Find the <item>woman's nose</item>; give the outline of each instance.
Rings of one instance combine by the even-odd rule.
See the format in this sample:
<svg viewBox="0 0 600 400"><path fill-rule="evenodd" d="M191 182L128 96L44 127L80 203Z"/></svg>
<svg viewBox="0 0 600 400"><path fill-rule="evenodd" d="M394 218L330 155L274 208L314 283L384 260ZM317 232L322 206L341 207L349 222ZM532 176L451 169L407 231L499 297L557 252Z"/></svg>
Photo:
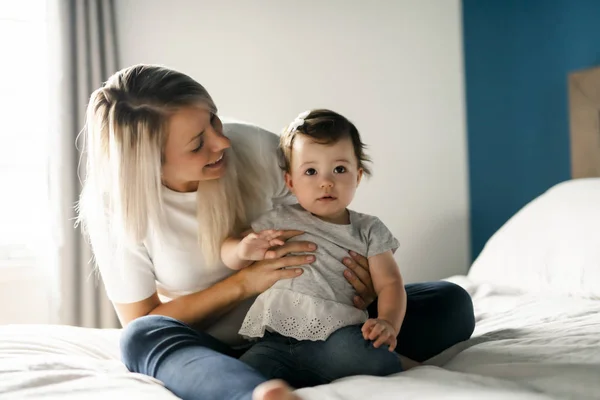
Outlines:
<svg viewBox="0 0 600 400"><path fill-rule="evenodd" d="M220 132L214 129L210 129L210 141L209 148L214 152L219 152L230 147L231 143L229 139Z"/></svg>

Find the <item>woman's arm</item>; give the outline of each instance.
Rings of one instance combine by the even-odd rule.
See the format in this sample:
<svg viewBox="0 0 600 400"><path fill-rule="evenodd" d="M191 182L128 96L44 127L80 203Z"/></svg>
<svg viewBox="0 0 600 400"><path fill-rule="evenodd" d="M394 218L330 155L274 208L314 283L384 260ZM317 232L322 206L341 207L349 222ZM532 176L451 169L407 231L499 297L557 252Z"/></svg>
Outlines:
<svg viewBox="0 0 600 400"><path fill-rule="evenodd" d="M188 324L203 327L232 309L245 299L260 294L279 280L292 278L301 274L303 269L281 269L283 268L303 265L314 261L314 256L299 255L295 256L285 256L290 253L309 252L314 250L314 244L307 242L290 242L274 250L275 255L274 259L259 261L229 277L204 290L177 298L169 302L162 303L156 293L146 299L139 302L126 304L113 303L123 327L134 319L147 315L162 315L171 317Z"/></svg>
<svg viewBox="0 0 600 400"><path fill-rule="evenodd" d="M165 303L161 302L156 291L151 297L138 302L125 304L121 303L113 303L120 321L123 326L142 316L149 315L165 315L180 320L189 324L199 324L201 320L206 322L226 313L246 298L241 285L237 284L233 279L234 275L202 291L183 296Z"/></svg>

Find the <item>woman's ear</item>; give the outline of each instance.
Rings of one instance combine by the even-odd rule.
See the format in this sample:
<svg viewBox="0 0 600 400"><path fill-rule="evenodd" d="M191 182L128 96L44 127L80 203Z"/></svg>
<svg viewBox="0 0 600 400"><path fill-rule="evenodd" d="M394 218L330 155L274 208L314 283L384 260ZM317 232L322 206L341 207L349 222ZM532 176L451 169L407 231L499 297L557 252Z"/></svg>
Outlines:
<svg viewBox="0 0 600 400"><path fill-rule="evenodd" d="M361 168L358 169L357 178L357 188L360 183L363 175L363 169Z"/></svg>
<svg viewBox="0 0 600 400"><path fill-rule="evenodd" d="M284 176L286 185L288 188L293 194L293 183L291 175L287 172L285 172Z"/></svg>

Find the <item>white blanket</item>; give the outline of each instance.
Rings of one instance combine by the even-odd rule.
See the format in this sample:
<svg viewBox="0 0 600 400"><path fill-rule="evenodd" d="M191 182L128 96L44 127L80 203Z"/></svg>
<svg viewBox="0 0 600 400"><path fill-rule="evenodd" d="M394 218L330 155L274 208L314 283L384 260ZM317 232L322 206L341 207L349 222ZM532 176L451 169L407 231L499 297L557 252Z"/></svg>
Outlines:
<svg viewBox="0 0 600 400"><path fill-rule="evenodd" d="M428 361L424 366L388 378L350 377L328 385L298 390L298 394L307 400L372 399L376 400L407 399L543 399L556 398L585 399L600 398L600 301L563 297L537 297L486 286L476 286L463 277L451 279L467 288L473 296L476 308L477 326L473 338L452 348ZM118 330L97 330L62 326L0 326L0 398L37 398L43 396L49 399L106 399L113 395L122 398L171 399L176 398L156 380L127 371L118 358Z"/></svg>

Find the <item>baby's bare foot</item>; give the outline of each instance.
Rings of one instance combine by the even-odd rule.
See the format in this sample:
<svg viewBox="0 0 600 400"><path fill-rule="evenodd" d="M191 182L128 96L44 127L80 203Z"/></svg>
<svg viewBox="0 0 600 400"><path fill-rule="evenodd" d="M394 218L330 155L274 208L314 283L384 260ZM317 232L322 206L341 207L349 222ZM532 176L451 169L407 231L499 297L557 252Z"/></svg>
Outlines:
<svg viewBox="0 0 600 400"><path fill-rule="evenodd" d="M293 393L291 389L284 381L280 380L271 380L260 385L256 387L253 393L253 400L301 400L301 398Z"/></svg>

